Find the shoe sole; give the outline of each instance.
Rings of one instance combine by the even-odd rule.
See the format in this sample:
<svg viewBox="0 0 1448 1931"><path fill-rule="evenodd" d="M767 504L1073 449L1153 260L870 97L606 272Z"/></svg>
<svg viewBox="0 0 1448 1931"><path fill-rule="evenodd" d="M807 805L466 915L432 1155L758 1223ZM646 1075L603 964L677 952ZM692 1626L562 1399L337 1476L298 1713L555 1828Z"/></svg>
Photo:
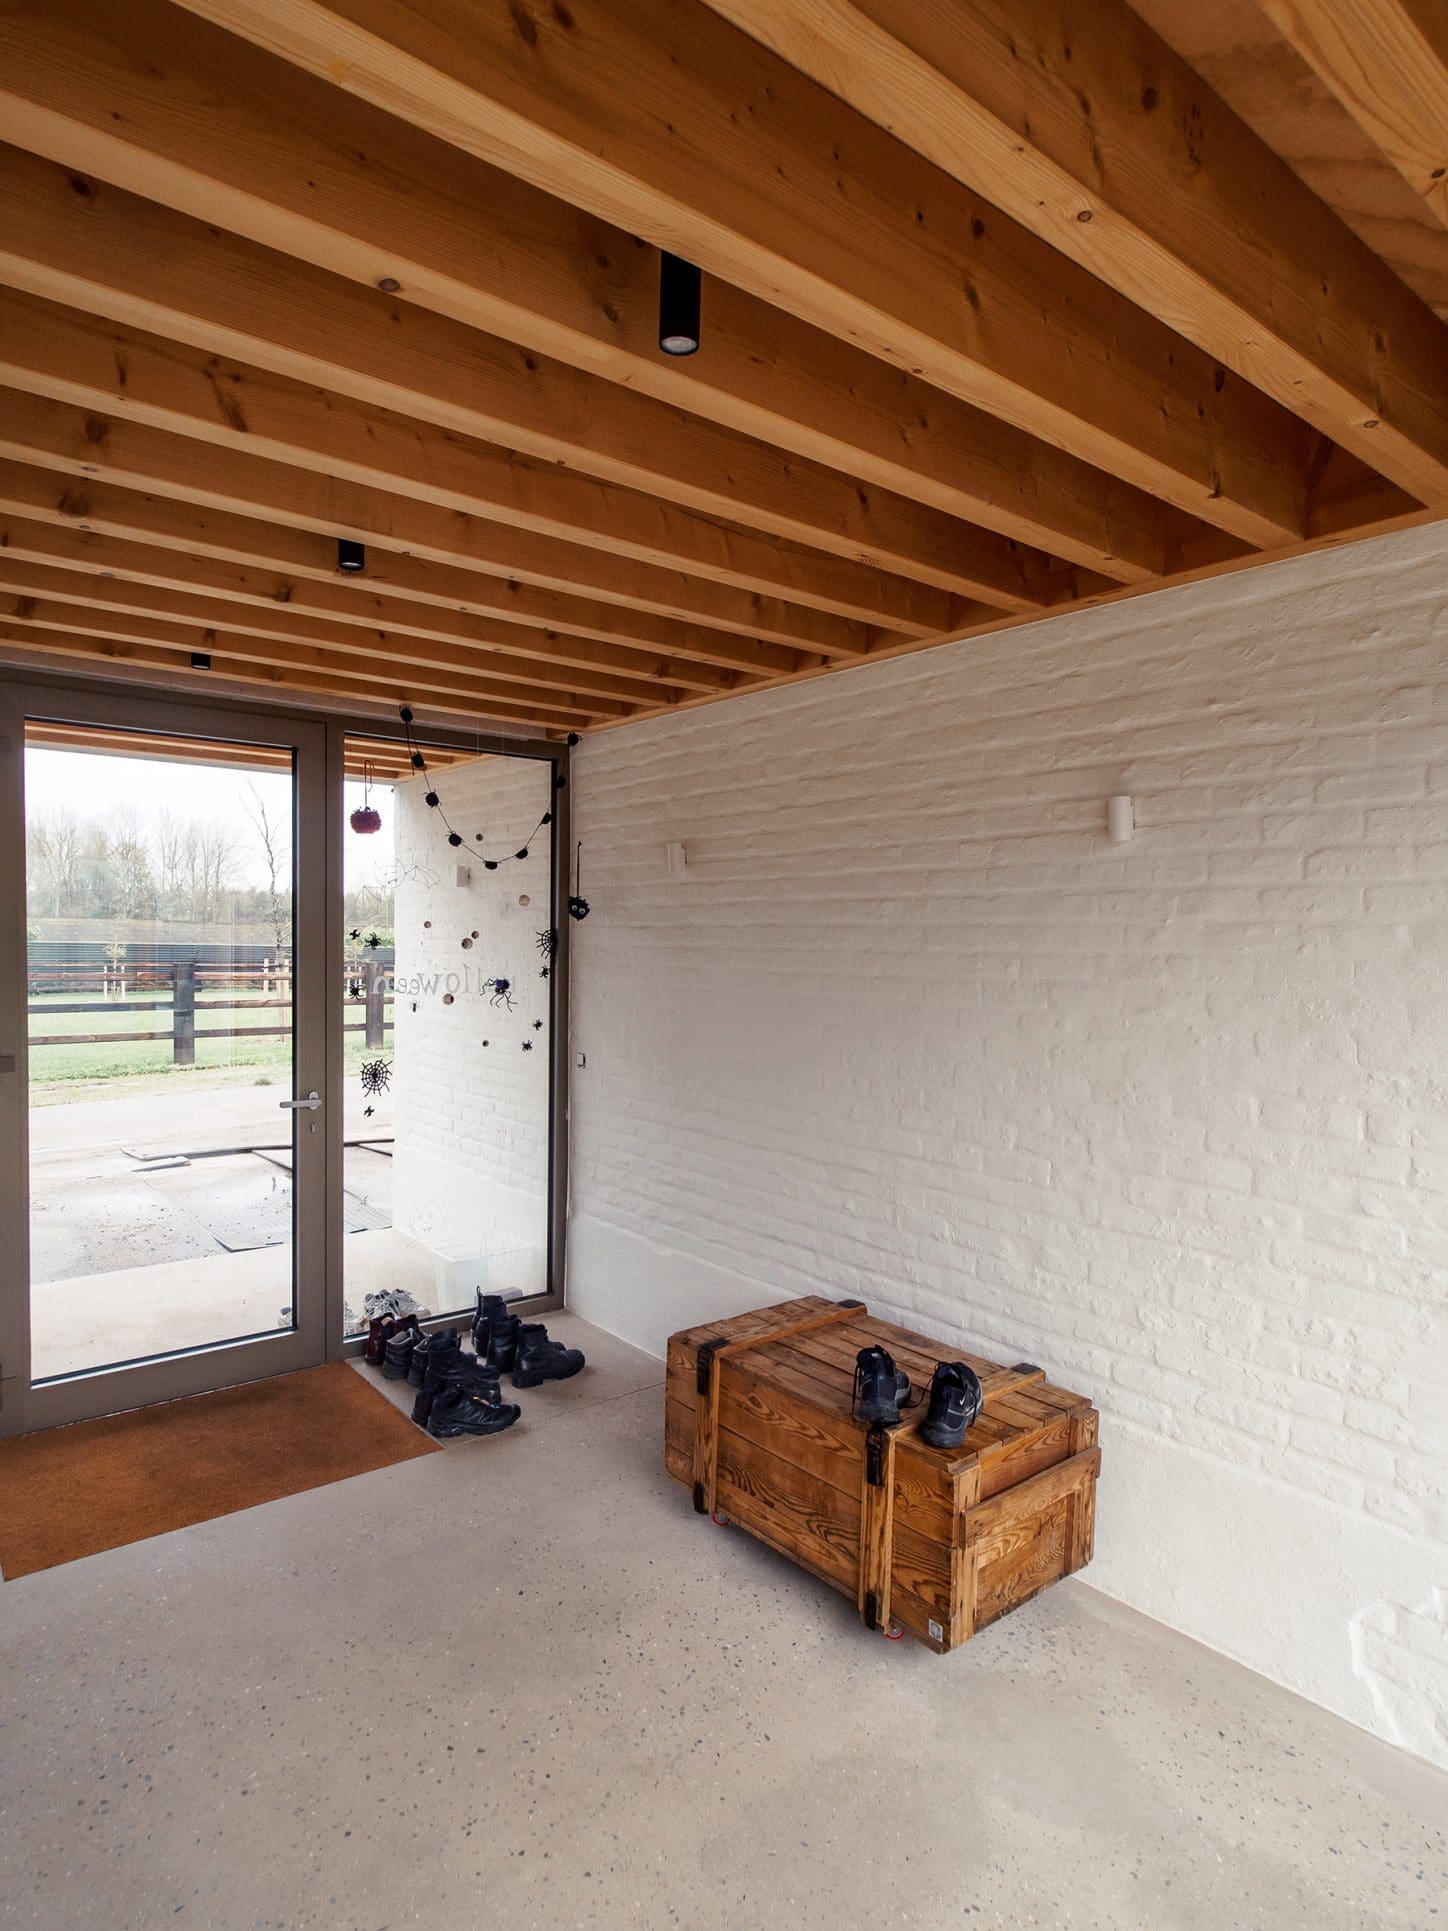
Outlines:
<svg viewBox="0 0 1448 1931"><path fill-rule="evenodd" d="M455 1439L463 1437L492 1435L504 1431L519 1419L519 1412L515 1411L504 1420L481 1427L447 1426L436 1427L429 1423L427 1431L434 1440Z"/></svg>
<svg viewBox="0 0 1448 1931"><path fill-rule="evenodd" d="M549 1382L571 1378L580 1372L585 1364L580 1363L578 1368L571 1368L561 1374L552 1374L539 1372L519 1371L512 1373L509 1378L511 1386L518 1389L530 1389Z"/></svg>
<svg viewBox="0 0 1448 1931"><path fill-rule="evenodd" d="M382 1365L382 1373L384 1378L390 1381L404 1381L408 1380L409 1370L406 1366L401 1368L384 1363Z"/></svg>

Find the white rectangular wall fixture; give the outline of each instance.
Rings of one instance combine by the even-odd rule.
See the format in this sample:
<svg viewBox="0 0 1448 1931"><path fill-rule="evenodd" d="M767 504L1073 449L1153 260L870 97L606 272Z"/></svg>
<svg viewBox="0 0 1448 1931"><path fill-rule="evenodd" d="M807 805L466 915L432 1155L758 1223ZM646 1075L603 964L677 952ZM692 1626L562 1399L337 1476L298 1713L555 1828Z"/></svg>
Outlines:
<svg viewBox="0 0 1448 1931"><path fill-rule="evenodd" d="M668 843L666 850L668 875L674 878L682 877L687 869L687 854L685 844L678 842Z"/></svg>

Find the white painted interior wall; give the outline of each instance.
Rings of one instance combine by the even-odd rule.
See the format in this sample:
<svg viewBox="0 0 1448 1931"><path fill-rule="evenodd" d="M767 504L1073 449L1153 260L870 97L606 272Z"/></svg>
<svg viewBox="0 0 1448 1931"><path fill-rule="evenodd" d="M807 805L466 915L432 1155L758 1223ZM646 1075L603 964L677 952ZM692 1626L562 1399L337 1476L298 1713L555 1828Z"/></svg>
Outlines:
<svg viewBox="0 0 1448 1931"><path fill-rule="evenodd" d="M435 781L448 817L467 841L460 851L448 846L446 828L424 801L426 782L412 779L394 790L397 840L393 1217L395 1226L435 1260L439 1309L468 1305L476 1289L541 1294L547 1289L548 1046L549 990L535 936L549 925L549 832L532 839L527 860L512 859L488 873L480 858L518 851L552 803L551 770L546 762L490 757L441 771ZM511 981L512 1011L485 984L500 977ZM457 867L467 868L467 882L457 883Z"/></svg>
<svg viewBox="0 0 1448 1931"><path fill-rule="evenodd" d="M798 1292L863 1295L874 1310L1005 1360L1029 1358L1100 1405L1104 1455L1094 1584L1406 1747L1448 1762L1448 669L1448 531L1440 525L588 738L576 756L573 802L592 916L575 934L572 1152L571 1305L654 1353L672 1330ZM1139 830L1122 846L1104 836L1108 796L1133 794ZM686 875L667 875L668 842L686 843Z"/></svg>

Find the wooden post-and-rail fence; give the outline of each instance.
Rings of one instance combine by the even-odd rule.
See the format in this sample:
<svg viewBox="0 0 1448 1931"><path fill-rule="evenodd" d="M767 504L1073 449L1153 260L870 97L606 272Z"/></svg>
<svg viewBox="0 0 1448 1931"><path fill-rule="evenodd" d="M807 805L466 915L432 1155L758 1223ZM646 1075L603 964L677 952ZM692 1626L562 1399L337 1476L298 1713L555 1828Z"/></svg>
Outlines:
<svg viewBox="0 0 1448 1931"><path fill-rule="evenodd" d="M257 966L210 966L188 961L134 967L127 974L134 989L170 984L170 1025L168 1029L31 1035L30 1047L171 1041L173 1065L194 1066L197 1039L290 1036L290 1020L280 1024L197 1026L197 1015L221 1009L232 1012L292 1008L290 961L268 960ZM345 1022L343 1032L363 1032L368 1050L382 1050L392 998L386 965L373 960L344 969L348 1005L362 1004L362 1018ZM99 1001L31 1001L28 1010L32 1015L137 1012L158 1014L167 1009L154 999L104 997ZM93 966L61 963L31 968L32 992L36 981L59 981L60 989L82 972L94 982L98 969ZM232 987L239 982L260 983L261 998L233 992L198 998L219 981ZM107 966L105 990L108 994L116 968Z"/></svg>

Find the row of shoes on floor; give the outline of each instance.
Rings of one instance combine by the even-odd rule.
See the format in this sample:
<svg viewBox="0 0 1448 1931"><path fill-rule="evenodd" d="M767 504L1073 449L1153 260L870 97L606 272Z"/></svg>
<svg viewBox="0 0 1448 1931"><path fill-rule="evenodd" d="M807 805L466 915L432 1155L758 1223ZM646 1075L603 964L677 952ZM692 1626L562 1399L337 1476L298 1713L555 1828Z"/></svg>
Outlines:
<svg viewBox="0 0 1448 1931"><path fill-rule="evenodd" d="M423 1334L417 1314L371 1320L364 1358L390 1380L405 1380L417 1390L411 1420L437 1439L497 1434L514 1424L522 1413L519 1405L502 1400L501 1377L507 1373L514 1388L530 1388L576 1375L585 1365L584 1353L550 1338L544 1324L524 1322L509 1312L504 1296L478 1294L477 1309L469 1329L476 1353L465 1350L458 1327Z"/></svg>

